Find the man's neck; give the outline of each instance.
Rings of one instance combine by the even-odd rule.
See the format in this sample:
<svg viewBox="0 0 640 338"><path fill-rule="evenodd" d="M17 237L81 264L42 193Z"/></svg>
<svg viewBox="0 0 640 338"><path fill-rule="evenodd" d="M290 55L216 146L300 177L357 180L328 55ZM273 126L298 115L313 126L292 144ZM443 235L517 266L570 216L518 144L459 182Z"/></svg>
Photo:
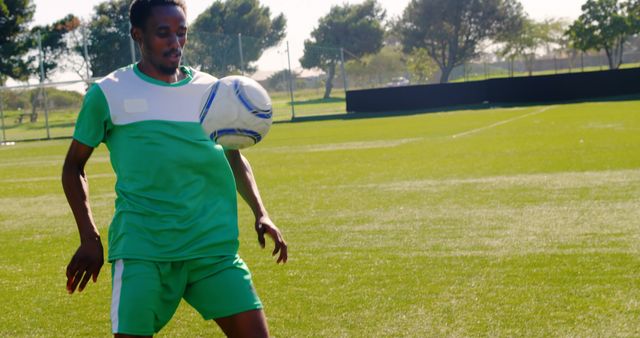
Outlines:
<svg viewBox="0 0 640 338"><path fill-rule="evenodd" d="M187 77L180 69L181 68L176 69L175 74L167 74L158 70L148 62L141 60L137 65L138 69L144 74L154 79L170 84L177 83Z"/></svg>

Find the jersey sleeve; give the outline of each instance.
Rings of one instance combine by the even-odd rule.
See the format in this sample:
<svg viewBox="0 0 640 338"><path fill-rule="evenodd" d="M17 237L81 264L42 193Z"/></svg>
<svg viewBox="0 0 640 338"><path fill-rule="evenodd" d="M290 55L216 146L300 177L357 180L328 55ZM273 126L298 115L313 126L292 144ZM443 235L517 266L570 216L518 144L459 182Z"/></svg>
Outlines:
<svg viewBox="0 0 640 338"><path fill-rule="evenodd" d="M81 143L94 148L98 146L101 142L104 142L109 130L111 127L110 114L108 104L104 94L98 85L94 84L89 89L85 95L82 108L81 109L76 122L73 138Z"/></svg>

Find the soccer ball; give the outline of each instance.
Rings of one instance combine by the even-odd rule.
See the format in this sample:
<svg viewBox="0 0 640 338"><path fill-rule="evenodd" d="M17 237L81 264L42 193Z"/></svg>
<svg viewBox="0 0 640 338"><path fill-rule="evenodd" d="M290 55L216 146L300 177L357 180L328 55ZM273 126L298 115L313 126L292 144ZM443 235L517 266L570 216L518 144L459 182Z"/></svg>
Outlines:
<svg viewBox="0 0 640 338"><path fill-rule="evenodd" d="M266 90L257 81L241 76L229 76L218 80L206 92L200 116L200 122L210 139L228 149L241 149L254 145L262 140L268 132L272 123L272 107L271 100Z"/></svg>

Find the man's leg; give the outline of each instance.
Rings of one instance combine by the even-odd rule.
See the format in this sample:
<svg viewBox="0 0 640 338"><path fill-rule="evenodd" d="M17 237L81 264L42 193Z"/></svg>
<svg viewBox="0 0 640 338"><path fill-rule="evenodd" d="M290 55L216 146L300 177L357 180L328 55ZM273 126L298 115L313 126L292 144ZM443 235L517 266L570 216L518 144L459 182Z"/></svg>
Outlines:
<svg viewBox="0 0 640 338"><path fill-rule="evenodd" d="M214 319L228 338L248 338L269 337L269 334L265 316L261 308L257 310L253 310L226 317Z"/></svg>

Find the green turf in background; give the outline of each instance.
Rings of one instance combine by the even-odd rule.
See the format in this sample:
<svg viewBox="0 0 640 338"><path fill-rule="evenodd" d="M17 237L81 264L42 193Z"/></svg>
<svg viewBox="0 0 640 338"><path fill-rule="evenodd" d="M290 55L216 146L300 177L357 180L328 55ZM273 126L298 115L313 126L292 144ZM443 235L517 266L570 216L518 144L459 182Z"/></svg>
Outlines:
<svg viewBox="0 0 640 338"><path fill-rule="evenodd" d="M271 215L284 232L290 246L290 263L278 267L257 244L248 207L240 206L241 254L253 271L255 283L264 303L274 337L520 336L626 337L640 336L640 153L640 101L631 101L481 110L390 117L276 124L263 143L245 152L252 164ZM0 147L0 295L4 299L0 327L0 336L109 336L110 265L104 267L98 284L91 284L82 294L67 296L64 289L64 267L78 244L78 235L60 186L60 171L68 141L52 141ZM87 168L95 217L105 237L113 208L113 174L103 145L94 154ZM160 336L220 336L220 331L184 304Z"/></svg>

